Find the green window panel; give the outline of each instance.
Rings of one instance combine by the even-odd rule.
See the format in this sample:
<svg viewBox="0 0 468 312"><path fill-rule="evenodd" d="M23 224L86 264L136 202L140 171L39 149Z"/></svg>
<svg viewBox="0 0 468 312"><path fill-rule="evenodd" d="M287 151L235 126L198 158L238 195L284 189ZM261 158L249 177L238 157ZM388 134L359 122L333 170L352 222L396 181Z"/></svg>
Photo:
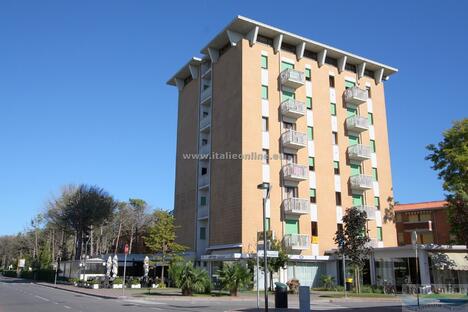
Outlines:
<svg viewBox="0 0 468 312"><path fill-rule="evenodd" d="M289 219L285 220L285 234L299 234L299 224L298 220L292 220Z"/></svg>
<svg viewBox="0 0 468 312"><path fill-rule="evenodd" d="M355 83L351 81L345 80L345 88L350 88L355 86Z"/></svg>
<svg viewBox="0 0 468 312"><path fill-rule="evenodd" d="M201 206L205 206L207 201L206 202L206 197L204 196L203 195L200 199L200 204Z"/></svg>
<svg viewBox="0 0 468 312"><path fill-rule="evenodd" d="M266 69L268 69L268 57L264 55L262 55L261 58L261 68Z"/></svg>
<svg viewBox="0 0 468 312"><path fill-rule="evenodd" d="M262 99L268 99L268 86L266 86L262 85L261 90L261 95Z"/></svg>
<svg viewBox="0 0 468 312"><path fill-rule="evenodd" d="M353 107L347 107L347 116L349 117L356 116L357 114L357 108Z"/></svg>
<svg viewBox="0 0 468 312"><path fill-rule="evenodd" d="M316 189L310 189L309 192L310 197L316 197Z"/></svg>
<svg viewBox="0 0 468 312"><path fill-rule="evenodd" d="M315 158L314 157L310 157L308 158L309 162L309 166L314 166L315 164Z"/></svg>
<svg viewBox="0 0 468 312"><path fill-rule="evenodd" d="M375 140L370 140L370 144L371 150L373 153L376 153L376 149Z"/></svg>
<svg viewBox="0 0 468 312"><path fill-rule="evenodd" d="M286 91L282 91L282 101L289 99L295 99L295 93L293 92Z"/></svg>
<svg viewBox="0 0 468 312"><path fill-rule="evenodd" d="M372 168L372 176L374 181L378 181L378 175L377 168Z"/></svg>
<svg viewBox="0 0 468 312"><path fill-rule="evenodd" d="M206 228L204 227L200 227L200 240L205 240L206 238Z"/></svg>
<svg viewBox="0 0 468 312"><path fill-rule="evenodd" d="M306 80L309 80L310 82L311 78L311 69L307 68L305 70L305 74Z"/></svg>
<svg viewBox="0 0 468 312"><path fill-rule="evenodd" d="M359 174L361 174L361 166L357 164L350 164L351 172L351 176Z"/></svg>
<svg viewBox="0 0 468 312"><path fill-rule="evenodd" d="M374 198L374 206L378 209L380 210L380 198L376 196Z"/></svg>
<svg viewBox="0 0 468 312"><path fill-rule="evenodd" d="M330 103L330 108L331 114L332 116L336 116L336 104L334 103Z"/></svg>
<svg viewBox="0 0 468 312"><path fill-rule="evenodd" d="M285 70L286 69L294 69L294 64L293 64L286 62L282 61L281 64L281 71Z"/></svg>
<svg viewBox="0 0 468 312"><path fill-rule="evenodd" d="M373 125L374 124L373 113L368 113L368 120L370 125Z"/></svg>
<svg viewBox="0 0 468 312"><path fill-rule="evenodd" d="M364 200L363 199L363 195L361 194L354 194L353 192L352 196L352 200L353 206L359 206L363 205Z"/></svg>
<svg viewBox="0 0 468 312"><path fill-rule="evenodd" d="M357 136L349 135L348 137L349 141L349 145L351 146L357 144L361 143L360 142L359 137Z"/></svg>
<svg viewBox="0 0 468 312"><path fill-rule="evenodd" d="M313 140L313 127L308 127L308 138L309 140Z"/></svg>
<svg viewBox="0 0 468 312"><path fill-rule="evenodd" d="M380 241L384 240L383 239L383 234L382 227L377 227L377 239Z"/></svg>
<svg viewBox="0 0 468 312"><path fill-rule="evenodd" d="M312 109L312 98L310 97L306 97L306 103L307 109Z"/></svg>

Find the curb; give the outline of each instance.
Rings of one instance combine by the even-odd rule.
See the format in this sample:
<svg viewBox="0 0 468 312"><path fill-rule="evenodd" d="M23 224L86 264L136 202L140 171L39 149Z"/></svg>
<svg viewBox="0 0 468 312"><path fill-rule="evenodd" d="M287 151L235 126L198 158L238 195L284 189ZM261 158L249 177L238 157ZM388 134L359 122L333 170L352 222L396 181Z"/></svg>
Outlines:
<svg viewBox="0 0 468 312"><path fill-rule="evenodd" d="M52 285L45 284L41 283L34 283L34 284L45 287L52 288L56 289L84 295L101 298L104 299L122 299L122 297L109 296L105 295L94 294L72 289L64 288Z"/></svg>

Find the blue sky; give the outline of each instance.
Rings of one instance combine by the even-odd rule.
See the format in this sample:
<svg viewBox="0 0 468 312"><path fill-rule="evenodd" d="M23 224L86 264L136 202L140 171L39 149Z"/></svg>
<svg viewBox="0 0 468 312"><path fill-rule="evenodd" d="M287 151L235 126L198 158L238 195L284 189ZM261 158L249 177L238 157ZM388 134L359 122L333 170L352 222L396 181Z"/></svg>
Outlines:
<svg viewBox="0 0 468 312"><path fill-rule="evenodd" d="M442 199L441 183L424 158L426 145L440 140L442 131L450 127L452 121L468 115L465 92L466 83L468 40L467 1L422 2L402 1L360 1L358 5L346 5L346 1L295 1L272 6L270 1L59 1L35 1L1 0L0 8L0 235L15 233L27 226L31 218L43 209L45 202L64 185L70 183L97 184L122 201L132 197L143 198L153 206L168 209L173 207L177 103L177 90L164 84L170 76L237 15L243 15L345 50L382 62L400 69L386 84L387 106L395 199L404 202Z"/></svg>

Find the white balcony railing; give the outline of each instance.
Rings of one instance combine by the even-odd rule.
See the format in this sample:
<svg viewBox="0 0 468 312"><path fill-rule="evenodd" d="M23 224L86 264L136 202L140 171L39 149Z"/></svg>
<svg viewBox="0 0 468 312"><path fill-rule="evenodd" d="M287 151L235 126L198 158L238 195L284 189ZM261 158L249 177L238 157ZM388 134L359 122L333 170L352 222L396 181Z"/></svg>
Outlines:
<svg viewBox="0 0 468 312"><path fill-rule="evenodd" d="M206 145L201 145L200 148L199 153L205 155L209 153L210 153L210 144L204 144Z"/></svg>
<svg viewBox="0 0 468 312"><path fill-rule="evenodd" d="M287 164L282 167L283 178L286 180L293 181L300 181L307 180L308 176L308 169L306 166L295 164Z"/></svg>
<svg viewBox="0 0 468 312"><path fill-rule="evenodd" d="M304 72L292 69L284 69L280 74L280 80L282 85L295 89L305 84L305 76Z"/></svg>
<svg viewBox="0 0 468 312"><path fill-rule="evenodd" d="M284 213L289 214L309 214L310 212L310 205L308 200L307 199L295 198L289 198L284 200L282 206L283 204Z"/></svg>
<svg viewBox="0 0 468 312"><path fill-rule="evenodd" d="M367 90L355 86L345 90L344 95L345 102L349 104L359 105L363 103L367 102L368 97L368 93Z"/></svg>
<svg viewBox="0 0 468 312"><path fill-rule="evenodd" d="M310 244L310 239L309 235L301 234L287 234L283 236L283 241L285 248L295 250L305 250L309 248Z"/></svg>
<svg viewBox="0 0 468 312"><path fill-rule="evenodd" d="M376 216L376 208L372 206L364 205L360 205L356 206L353 206L359 210L367 212L366 213L368 221L369 220L375 220Z"/></svg>
<svg viewBox="0 0 468 312"><path fill-rule="evenodd" d="M197 213L197 217L199 220L203 219L207 219L208 217L208 206L206 205L204 206L199 206L198 209Z"/></svg>
<svg viewBox="0 0 468 312"><path fill-rule="evenodd" d="M306 111L306 107L305 103L298 101L294 99L285 99L281 104L281 112L283 116L285 116L293 118L298 118L305 115Z"/></svg>
<svg viewBox="0 0 468 312"><path fill-rule="evenodd" d="M372 189L373 184L372 177L366 175L358 174L350 177L350 185L352 189L357 190L367 190Z"/></svg>
<svg viewBox="0 0 468 312"><path fill-rule="evenodd" d="M211 119L209 115L208 116L202 117L200 121L200 129L206 128L206 127L210 125Z"/></svg>
<svg viewBox="0 0 468 312"><path fill-rule="evenodd" d="M368 118L363 117L359 116L351 116L346 119L346 129L349 131L357 132L359 133L368 130L369 126Z"/></svg>
<svg viewBox="0 0 468 312"><path fill-rule="evenodd" d="M200 188L205 187L207 187L209 184L209 174L204 174L206 175L200 175L199 177L199 181L198 179L199 186Z"/></svg>
<svg viewBox="0 0 468 312"><path fill-rule="evenodd" d="M360 144L356 144L348 147L347 150L348 155L349 159L354 160L362 161L371 158L371 150L369 146Z"/></svg>
<svg viewBox="0 0 468 312"><path fill-rule="evenodd" d="M307 135L304 133L299 132L292 130L289 129L281 135L281 140L283 147L291 148L295 149L299 149L307 146Z"/></svg>

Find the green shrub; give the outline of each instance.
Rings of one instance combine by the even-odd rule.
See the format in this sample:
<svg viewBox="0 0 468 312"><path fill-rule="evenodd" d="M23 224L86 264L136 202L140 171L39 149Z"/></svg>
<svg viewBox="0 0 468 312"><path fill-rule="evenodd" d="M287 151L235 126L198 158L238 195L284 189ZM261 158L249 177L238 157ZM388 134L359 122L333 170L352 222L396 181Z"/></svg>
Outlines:
<svg viewBox="0 0 468 312"><path fill-rule="evenodd" d="M233 264L225 264L219 272L219 278L221 282L223 288L229 290L231 296L237 296L238 290L242 287L247 287L250 285L252 278L250 270L245 266L239 263Z"/></svg>
<svg viewBox="0 0 468 312"><path fill-rule="evenodd" d="M333 276L329 275L322 275L320 279L321 281L322 287L326 289L326 290L330 290L335 289L335 279Z"/></svg>
<svg viewBox="0 0 468 312"><path fill-rule="evenodd" d="M132 278L129 282L129 285L139 285L140 283L140 279L135 277L136 278Z"/></svg>
<svg viewBox="0 0 468 312"><path fill-rule="evenodd" d="M17 272L13 270L6 270L2 272L2 275L6 277L17 277Z"/></svg>
<svg viewBox="0 0 468 312"><path fill-rule="evenodd" d="M121 277L117 277L113 280L113 284L123 284L123 279Z"/></svg>

